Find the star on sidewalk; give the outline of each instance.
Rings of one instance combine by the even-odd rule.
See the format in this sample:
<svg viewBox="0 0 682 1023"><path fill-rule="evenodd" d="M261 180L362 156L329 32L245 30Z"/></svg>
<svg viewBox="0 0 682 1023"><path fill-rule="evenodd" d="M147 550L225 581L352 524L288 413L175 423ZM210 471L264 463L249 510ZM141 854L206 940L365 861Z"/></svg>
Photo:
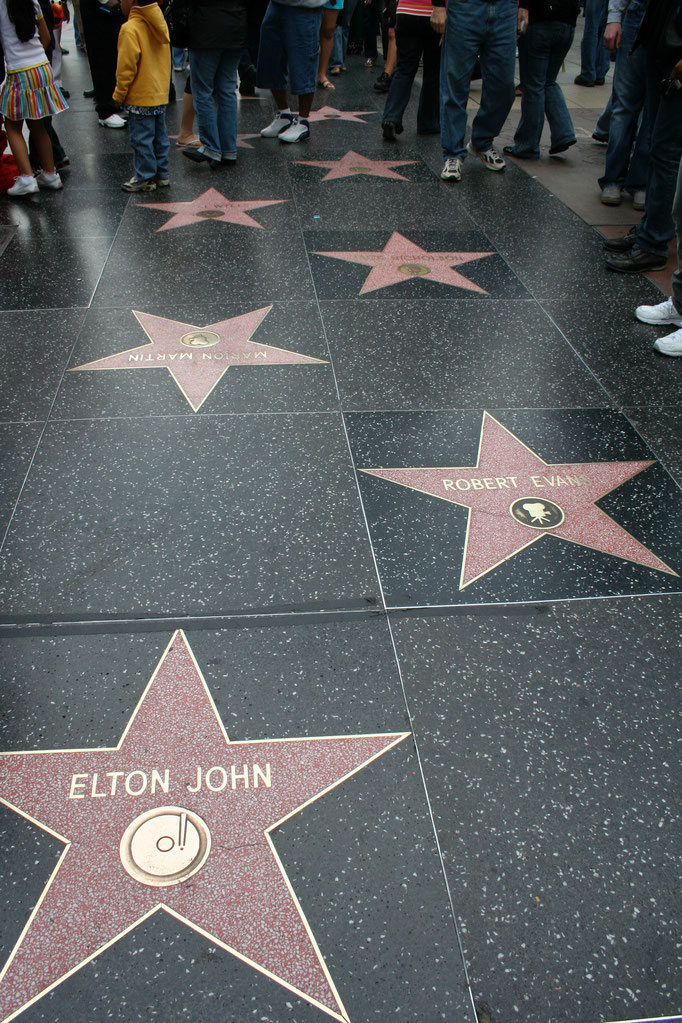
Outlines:
<svg viewBox="0 0 682 1023"><path fill-rule="evenodd" d="M455 270L454 267L495 254L494 252L428 252L398 232L393 232L383 249L378 251L317 251L315 254L373 267L359 293L363 294L399 283L417 277L485 294L486 291Z"/></svg>
<svg viewBox="0 0 682 1023"><path fill-rule="evenodd" d="M246 134L248 133L237 134L237 148L242 148L255 149L247 140L258 138L261 138L259 133Z"/></svg>
<svg viewBox="0 0 682 1023"><path fill-rule="evenodd" d="M210 220L263 229L262 225L248 215L248 211L289 201L285 199L273 200L253 200L231 201L211 186L195 200L181 202L159 203L137 203L143 208L165 211L174 214L166 223L157 229L158 232L204 222Z"/></svg>
<svg viewBox="0 0 682 1023"><path fill-rule="evenodd" d="M183 632L171 639L116 748L0 753L0 801L66 846L3 971L0 981L0 1019L6 1023L156 912L164 911L333 1018L347 1023L348 1017L273 842L274 829L405 739L408 733L230 741Z"/></svg>
<svg viewBox="0 0 682 1023"><path fill-rule="evenodd" d="M582 546L672 575L679 575L597 506L596 502L654 463L650 461L548 464L486 411L481 428L476 466L361 469L366 473L467 508L469 513L459 588L463 589L545 536L557 536Z"/></svg>
<svg viewBox="0 0 682 1023"><path fill-rule="evenodd" d="M301 364L322 364L326 361L250 340L273 306L269 306L202 327L142 312L131 310L151 342L73 368L69 371L129 369L164 369L168 371L196 413L230 366L259 366Z"/></svg>
<svg viewBox="0 0 682 1023"><path fill-rule="evenodd" d="M372 160L352 150L346 153L340 160L332 161L294 161L299 164L315 167L329 168L329 172L320 180L327 181L361 175L366 175L402 181L410 181L406 177L396 172L391 168L418 163L414 160L388 161Z"/></svg>
<svg viewBox="0 0 682 1023"><path fill-rule="evenodd" d="M376 113L376 111L364 110L366 111L343 111L333 107L325 105L309 114L308 120L311 122L330 120L340 120L363 124L368 124L361 117Z"/></svg>

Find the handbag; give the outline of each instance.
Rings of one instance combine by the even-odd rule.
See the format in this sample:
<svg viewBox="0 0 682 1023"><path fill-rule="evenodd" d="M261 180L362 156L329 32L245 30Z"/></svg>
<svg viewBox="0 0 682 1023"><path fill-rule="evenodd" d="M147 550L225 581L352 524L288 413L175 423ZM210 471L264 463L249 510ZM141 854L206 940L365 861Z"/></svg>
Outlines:
<svg viewBox="0 0 682 1023"><path fill-rule="evenodd" d="M169 31L171 46L181 49L186 49L189 45L190 38L189 7L187 0L168 0L163 12Z"/></svg>

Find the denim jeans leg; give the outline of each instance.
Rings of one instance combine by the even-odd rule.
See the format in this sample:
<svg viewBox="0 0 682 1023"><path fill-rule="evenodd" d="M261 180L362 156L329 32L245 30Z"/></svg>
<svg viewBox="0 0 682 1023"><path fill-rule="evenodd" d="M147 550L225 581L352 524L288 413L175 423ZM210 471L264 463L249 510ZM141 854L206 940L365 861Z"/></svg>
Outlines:
<svg viewBox="0 0 682 1023"><path fill-rule="evenodd" d="M166 179L169 177L169 155L170 145L167 133L165 115L165 111L154 116L155 125L154 144L153 143L156 162L156 177Z"/></svg>
<svg viewBox="0 0 682 1023"><path fill-rule="evenodd" d="M545 83L549 53L549 41L545 28L546 23L537 22L530 25L525 33L518 41L520 80L522 91L521 116L514 137L514 152L521 157L539 157L539 145L544 124L545 110Z"/></svg>
<svg viewBox="0 0 682 1023"><path fill-rule="evenodd" d="M227 49L222 51L221 59L218 65L215 83L216 91L218 126L221 156L236 158L237 132L237 98L236 94L237 80L237 72L240 56L240 50Z"/></svg>
<svg viewBox="0 0 682 1023"><path fill-rule="evenodd" d="M672 293L673 303L677 311L682 313L682 164L681 162L677 180L676 190L673 208L673 218L675 226L677 242L677 252L678 266L672 277Z"/></svg>
<svg viewBox="0 0 682 1023"><path fill-rule="evenodd" d="M613 90L608 101L598 119L594 130L596 134L608 137L609 136L612 113L613 105Z"/></svg>
<svg viewBox="0 0 682 1023"><path fill-rule="evenodd" d="M466 154L464 142L467 119L467 103L470 89L471 77L482 40L489 6L481 0L471 0L470 3L450 3L447 7L445 35L442 44L440 78L441 104L441 137L444 158L455 157L464 158Z"/></svg>
<svg viewBox="0 0 682 1023"><path fill-rule="evenodd" d="M135 177L139 180L150 180L156 178L156 158L154 150L155 116L135 114L131 112L129 116L129 135L133 153L133 168Z"/></svg>
<svg viewBox="0 0 682 1023"><path fill-rule="evenodd" d="M556 80L564 60L572 44L575 31L573 26L560 22L554 22L552 28L552 44L547 69L547 76L545 86L545 114L550 130L550 142L552 147L576 142L575 129L561 88Z"/></svg>
<svg viewBox="0 0 682 1023"><path fill-rule="evenodd" d="M422 52L422 45L416 22L423 20L420 16L398 14L396 21L396 35L397 57L396 69L391 79L390 86L381 122L391 122L401 129L404 112L408 104L414 79L418 70L419 62Z"/></svg>
<svg viewBox="0 0 682 1023"><path fill-rule="evenodd" d="M223 51L219 49L202 50L190 49L189 53L193 100L202 148L207 155L218 161L221 157L221 150L216 106L213 98L217 68Z"/></svg>
<svg viewBox="0 0 682 1023"><path fill-rule="evenodd" d="M653 59L649 58L647 62L647 102L651 124L651 151L647 184L646 211L638 232L637 244L640 249L662 255L667 253L669 240L675 235L672 212L680 161L682 157L682 90L673 90L669 96L663 96L660 87L660 73Z"/></svg>
<svg viewBox="0 0 682 1023"><path fill-rule="evenodd" d="M485 27L483 42L479 52L482 78L482 87L480 107L472 123L471 141L474 148L484 151L490 148L503 126L511 109L515 97L514 81L517 34L517 5L515 0L499 0L491 5L482 5L487 8L487 23Z"/></svg>
<svg viewBox="0 0 682 1023"><path fill-rule="evenodd" d="M433 32L427 19L421 18L421 22L427 22L423 29L423 77L417 113L417 133L438 133L440 129L440 93L439 84L441 49L439 43L439 37Z"/></svg>
<svg viewBox="0 0 682 1023"><path fill-rule="evenodd" d="M585 0L585 19L583 35L581 42L581 76L589 82L594 82L598 78L604 77L609 64L609 57L608 52L602 45L603 30L606 22L607 0Z"/></svg>
<svg viewBox="0 0 682 1023"><path fill-rule="evenodd" d="M632 188L644 188L648 158L648 138L642 134L637 162L632 175L628 174L634 140L638 132L638 121L644 104L646 92L646 51L643 46L630 53L643 15L642 10L632 17L627 12L622 25L622 39L617 56L614 75L612 97L612 114L605 163L604 175L599 179L600 188L610 185L623 186L627 176Z"/></svg>

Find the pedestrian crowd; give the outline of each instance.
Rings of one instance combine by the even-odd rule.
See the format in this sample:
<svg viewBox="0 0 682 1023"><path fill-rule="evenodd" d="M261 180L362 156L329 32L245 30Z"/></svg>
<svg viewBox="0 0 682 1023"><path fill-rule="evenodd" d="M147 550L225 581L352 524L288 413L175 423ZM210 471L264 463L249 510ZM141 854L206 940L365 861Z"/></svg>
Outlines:
<svg viewBox="0 0 682 1023"><path fill-rule="evenodd" d="M382 34L384 65L373 87L386 96L381 125L383 139L393 143L404 131L404 117L418 70L423 69L416 121L418 134L440 134L443 153L442 181L460 182L467 156L478 160L491 172L504 171L507 157L522 161L538 160L545 120L549 128L549 156L564 154L576 141L574 125L557 78L574 38L581 7L579 0L227 0L73 0L77 45L87 53L98 120L104 129L129 129L133 174L121 187L133 193L169 186L169 146L165 114L174 89L171 72L189 71L184 87L179 143L186 158L214 169L237 162L237 94L254 95L257 88L270 91L276 108L274 118L259 134L289 145L310 138L310 115L316 92L335 89L333 79L347 72L346 60L353 27L364 14L364 65L372 69L378 60L377 35ZM613 60L613 89L591 137L605 147L604 172L598 182L602 203L616 206L627 196L644 217L625 237L605 241L605 263L611 270L634 274L663 268L677 227L678 253L682 265L682 0L585 0L580 70L574 84L586 88L602 84ZM0 0L0 33L5 73L0 92L0 111L18 174L6 193L14 198L63 187L59 171L69 164L51 119L67 109L68 93L61 84L61 25L71 17L66 0ZM682 272L674 276L672 300L636 311L643 322L682 326ZM522 111L512 142L499 152L494 146L519 93ZM467 135L467 106L473 77L481 77L480 103ZM655 343L659 351L682 357L682 328ZM513 81L518 52L520 83Z"/></svg>

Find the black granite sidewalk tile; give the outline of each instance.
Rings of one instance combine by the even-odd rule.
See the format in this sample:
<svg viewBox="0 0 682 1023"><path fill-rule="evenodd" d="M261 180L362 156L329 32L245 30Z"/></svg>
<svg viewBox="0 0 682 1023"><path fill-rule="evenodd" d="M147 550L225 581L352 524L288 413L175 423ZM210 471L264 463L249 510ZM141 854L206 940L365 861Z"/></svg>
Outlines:
<svg viewBox="0 0 682 1023"><path fill-rule="evenodd" d="M475 997L488 1002L496 1018L542 1023L548 1019L590 1023L594 1020L655 1019L677 1013L680 960L676 867L680 814L675 791L676 749L681 737L675 695L679 658L680 600L668 597L557 606L519 614L416 618L392 616L395 639L452 892Z"/></svg>
<svg viewBox="0 0 682 1023"><path fill-rule="evenodd" d="M678 487L622 414L608 410L543 410L463 411L346 413L350 442L387 607L403 607L530 602L642 593L679 592L682 567L679 541L682 504ZM550 502L537 509L547 517L549 537L531 523L519 529L517 502ZM478 447L485 429L487 457L478 467ZM471 491L477 514L470 517L466 491ZM433 468L431 488L419 472ZM610 463L633 462L633 466L612 471ZM475 497L478 491L486 491L484 502ZM612 486L613 472L623 481ZM554 466L570 466L562 475ZM592 500L589 493L605 494Z"/></svg>
<svg viewBox="0 0 682 1023"><path fill-rule="evenodd" d="M15 226L19 236L38 237L47 240L57 237L77 239L84 236L113 237L119 226L130 196L120 189L84 188L72 188L67 181L62 190L52 193L41 192L32 202L29 212L18 201L8 205L2 214L6 221ZM67 291L71 282L66 278L62 289Z"/></svg>
<svg viewBox="0 0 682 1023"><path fill-rule="evenodd" d="M48 309L85 307L89 303L108 256L112 244L110 236L62 236L53 234L46 224L44 231L17 232L11 243L11 258L3 257L0 278L0 310Z"/></svg>
<svg viewBox="0 0 682 1023"><path fill-rule="evenodd" d="M351 1021L392 1016L398 1003L406 1019L474 1023L466 981L414 749L409 737L273 831L272 841ZM406 732L404 703L388 629L382 620L191 632L186 636L231 741ZM130 1023L140 1013L175 1019L191 1004L193 1016L211 1023L256 1017L266 1023L313 1023L324 1017L320 1010L161 911L117 941L29 1009L27 1019L68 1017L79 1022L105 1015L118 1023ZM156 633L5 640L2 673L4 691L17 694L1 726L3 750L14 750L29 749L106 747L117 744L170 637ZM0 926L8 951L53 870L61 844L3 806L0 819L8 859L0 887ZM203 735L197 735L197 749L200 757Z"/></svg>
<svg viewBox="0 0 682 1023"><path fill-rule="evenodd" d="M19 494L42 430L42 423L1 423L0 428L0 541L3 537Z"/></svg>
<svg viewBox="0 0 682 1023"><path fill-rule="evenodd" d="M608 406L611 400L533 300L522 302L499 299L484 303L463 299L459 301L410 302L406 299L387 308L385 303L359 306L354 302L321 302L321 308L344 409L352 410L385 409L423 409L480 407L493 393L500 407Z"/></svg>
<svg viewBox="0 0 682 1023"><path fill-rule="evenodd" d="M682 406L665 406L625 407L624 413L643 437L648 445L675 479L682 487Z"/></svg>
<svg viewBox="0 0 682 1023"><path fill-rule="evenodd" d="M75 342L85 315L83 310L53 309L55 310L0 312L0 336L3 340L4 357L0 366L0 420L14 422L46 419L63 373L67 366L69 353Z"/></svg>
<svg viewBox="0 0 682 1023"><path fill-rule="evenodd" d="M279 415L266 416L186 417L103 420L48 425L4 549L0 612L6 616L47 614L184 615L319 608L365 608L378 602L378 586L341 421L338 415Z"/></svg>
<svg viewBox="0 0 682 1023"><path fill-rule="evenodd" d="M670 333L674 327L656 328L638 321L633 314L637 305L661 302L663 295L655 288L656 293L639 300L624 301L606 296L597 305L586 297L543 302L549 316L597 376L617 403L624 406L658 406L677 404L682 386L682 360L658 355L652 347L656 338Z"/></svg>

